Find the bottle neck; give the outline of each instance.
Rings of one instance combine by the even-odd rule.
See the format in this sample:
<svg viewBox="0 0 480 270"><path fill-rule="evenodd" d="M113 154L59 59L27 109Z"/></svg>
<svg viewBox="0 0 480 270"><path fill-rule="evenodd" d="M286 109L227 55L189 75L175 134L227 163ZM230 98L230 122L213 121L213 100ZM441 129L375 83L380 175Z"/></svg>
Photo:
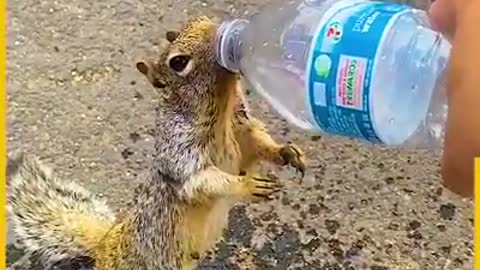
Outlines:
<svg viewBox="0 0 480 270"><path fill-rule="evenodd" d="M241 34L246 27L250 21L243 19L236 19L229 21L223 22L219 27L216 34L215 45L215 49L216 59L219 65L232 72L236 73L240 72L241 44L242 46Z"/></svg>

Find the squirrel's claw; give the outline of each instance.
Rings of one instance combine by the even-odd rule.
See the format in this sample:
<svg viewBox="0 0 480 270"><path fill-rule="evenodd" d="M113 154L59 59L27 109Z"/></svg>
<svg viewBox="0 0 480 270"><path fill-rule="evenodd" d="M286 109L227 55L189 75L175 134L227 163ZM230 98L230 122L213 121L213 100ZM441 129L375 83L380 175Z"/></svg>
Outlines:
<svg viewBox="0 0 480 270"><path fill-rule="evenodd" d="M267 200L269 201L274 199L274 197L270 195L261 194L255 193L251 194L255 197L256 197L260 199Z"/></svg>
<svg viewBox="0 0 480 270"><path fill-rule="evenodd" d="M275 193L280 191L281 186L276 179L272 179L268 177L263 178L255 177L249 177L245 184L248 190L247 193L254 197L258 199L265 200L271 200L275 197L271 196Z"/></svg>
<svg viewBox="0 0 480 270"><path fill-rule="evenodd" d="M281 155L284 161L284 165L290 164L291 166L295 168L297 172L300 172L302 178L305 176L306 168L304 160L304 154L300 149L300 148L291 142L288 142L287 145L283 146L280 151L280 155Z"/></svg>

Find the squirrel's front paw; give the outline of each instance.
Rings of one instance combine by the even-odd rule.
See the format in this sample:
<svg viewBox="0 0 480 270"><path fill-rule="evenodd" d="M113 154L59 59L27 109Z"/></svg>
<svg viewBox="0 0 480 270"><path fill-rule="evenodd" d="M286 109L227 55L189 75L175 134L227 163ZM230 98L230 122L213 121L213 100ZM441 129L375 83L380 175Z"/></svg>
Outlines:
<svg viewBox="0 0 480 270"><path fill-rule="evenodd" d="M241 191L242 195L249 197L253 197L259 199L272 199L271 195L280 190L281 186L277 181L277 179L265 177L242 176L241 181L240 179Z"/></svg>
<svg viewBox="0 0 480 270"><path fill-rule="evenodd" d="M289 164L301 173L302 179L305 175L305 172L306 168L304 158L305 160L305 156L303 152L304 151L301 151L299 147L294 144L288 141L287 145L283 146L280 150L280 155L283 159L283 164L281 165L285 165Z"/></svg>

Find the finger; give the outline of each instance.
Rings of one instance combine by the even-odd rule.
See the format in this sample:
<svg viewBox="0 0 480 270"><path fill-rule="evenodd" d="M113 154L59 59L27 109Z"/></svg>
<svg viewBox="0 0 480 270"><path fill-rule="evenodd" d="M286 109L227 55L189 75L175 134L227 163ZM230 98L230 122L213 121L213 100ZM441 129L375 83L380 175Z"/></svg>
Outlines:
<svg viewBox="0 0 480 270"><path fill-rule="evenodd" d="M255 188L261 190L263 189L268 190L273 190L274 188L274 186L272 185L256 185Z"/></svg>
<svg viewBox="0 0 480 270"><path fill-rule="evenodd" d="M264 178L258 178L254 177L253 179L259 182L272 183L276 183L276 180Z"/></svg>
<svg viewBox="0 0 480 270"><path fill-rule="evenodd" d="M252 195L258 198L260 198L266 200L272 200L273 198L269 195L262 194L256 193L252 194Z"/></svg>
<svg viewBox="0 0 480 270"><path fill-rule="evenodd" d="M455 30L456 24L455 7L452 0L435 0L431 5L428 11L429 20L431 25L434 30L441 32L449 38L453 37Z"/></svg>

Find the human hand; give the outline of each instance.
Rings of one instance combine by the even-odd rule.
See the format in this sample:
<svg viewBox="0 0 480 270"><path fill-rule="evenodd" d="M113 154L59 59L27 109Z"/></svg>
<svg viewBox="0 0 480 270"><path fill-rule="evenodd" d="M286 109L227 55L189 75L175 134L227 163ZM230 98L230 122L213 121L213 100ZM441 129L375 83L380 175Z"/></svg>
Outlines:
<svg viewBox="0 0 480 270"><path fill-rule="evenodd" d="M428 10L428 15L433 28L435 30L442 32L448 39L452 40L454 35L456 31L457 24L457 20L464 7L470 0L432 0L431 5Z"/></svg>
<svg viewBox="0 0 480 270"><path fill-rule="evenodd" d="M477 117L480 113L480 107L478 103L480 99L480 92L477 88L480 84L480 76L478 76L478 64L480 60L480 37L478 33L478 25L480 25L480 0L437 0L430 6L429 15L432 25L435 29L444 33L452 41L452 46L447 77L448 115L445 130L445 142L441 165L441 172L444 186L456 193L465 197L472 197L474 192L474 178L473 161L475 157L480 157L480 122Z"/></svg>

